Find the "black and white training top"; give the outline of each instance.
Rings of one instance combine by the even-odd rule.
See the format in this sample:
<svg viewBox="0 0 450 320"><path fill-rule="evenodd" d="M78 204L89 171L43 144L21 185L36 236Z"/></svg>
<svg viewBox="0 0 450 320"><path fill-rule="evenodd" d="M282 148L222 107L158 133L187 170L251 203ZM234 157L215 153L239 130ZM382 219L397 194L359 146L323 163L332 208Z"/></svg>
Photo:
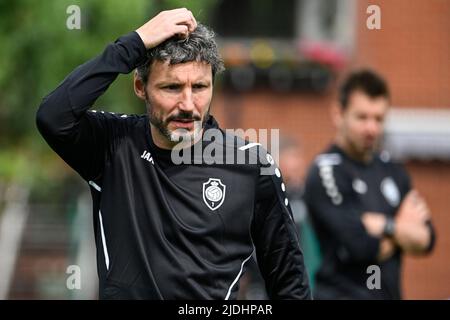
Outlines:
<svg viewBox="0 0 450 320"><path fill-rule="evenodd" d="M88 110L120 73L128 74L146 59L146 49L137 32L131 32L108 45L102 54L75 69L56 89L44 98L37 113L37 127L53 150L89 183L93 200L95 237L97 249L97 266L100 283L99 296L103 299L236 299L240 278L245 271L245 264L252 256L254 250L271 299L310 299L311 295L298 238L280 172L270 155L256 144L239 144L240 139L232 138L233 143L200 141L203 149L212 143L236 154L246 152L248 161L252 155L259 154L267 161L245 162L240 164L200 163L175 165L171 160L170 151L158 148L152 141L148 115L122 115ZM211 115L204 129L220 127ZM272 175L259 174L264 166L272 169Z"/></svg>
<svg viewBox="0 0 450 320"><path fill-rule="evenodd" d="M332 145L317 156L309 171L305 186L304 198L313 222L321 246L322 262L315 279L314 297L318 299L401 299L401 265L403 253L399 247L391 257L381 263L377 259L381 238L371 236L366 230L361 220L361 215L365 212L379 212L390 218L395 216L405 196L412 189L409 175L401 164L391 160L387 152L376 153L370 163L364 163L351 159L338 145ZM379 287L368 286L368 279L374 272L375 268L379 268L380 272ZM427 222L432 234L428 251L432 251L435 236L431 221Z"/></svg>

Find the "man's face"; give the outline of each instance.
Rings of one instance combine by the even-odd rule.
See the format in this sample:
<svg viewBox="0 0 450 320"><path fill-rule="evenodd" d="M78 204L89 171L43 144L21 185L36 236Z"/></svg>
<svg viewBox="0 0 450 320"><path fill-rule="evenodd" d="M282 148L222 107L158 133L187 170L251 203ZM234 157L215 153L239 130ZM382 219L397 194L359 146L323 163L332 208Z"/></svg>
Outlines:
<svg viewBox="0 0 450 320"><path fill-rule="evenodd" d="M207 118L212 97L212 70L210 65L206 63L196 61L171 65L167 62L155 61L151 67L147 85L145 89L146 93L146 102L151 123L158 129L162 136L171 142L177 142L181 139L191 138L201 132L203 125Z"/></svg>
<svg viewBox="0 0 450 320"><path fill-rule="evenodd" d="M378 146L383 132L385 116L388 110L389 100L385 97L380 97L372 98L360 91L354 91L349 98L347 108L340 111L340 120L338 126L341 134L344 139L345 143L358 153L363 154L373 153Z"/></svg>

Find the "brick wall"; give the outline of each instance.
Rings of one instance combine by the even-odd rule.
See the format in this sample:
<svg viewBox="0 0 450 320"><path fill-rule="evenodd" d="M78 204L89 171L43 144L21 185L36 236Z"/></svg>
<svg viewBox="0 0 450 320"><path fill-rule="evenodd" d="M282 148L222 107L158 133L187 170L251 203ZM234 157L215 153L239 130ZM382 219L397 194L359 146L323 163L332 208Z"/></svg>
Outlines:
<svg viewBox="0 0 450 320"><path fill-rule="evenodd" d="M407 257L404 262L403 286L405 299L450 299L450 279L448 273L450 270L450 237L449 233L450 221L449 207L450 201L450 165L446 163L433 162L429 163L423 162L414 162L407 165L412 177L414 186L422 193L430 207L437 236L437 240L435 248L431 255L424 257Z"/></svg>
<svg viewBox="0 0 450 320"><path fill-rule="evenodd" d="M444 0L377 0L367 1L363 0L358 2L357 36L355 58L355 65L371 66L386 76L391 86L393 94L393 105L397 106L426 107L450 107L450 1ZM381 30L369 30L365 27L367 15L365 11L369 4L379 5L381 9Z"/></svg>

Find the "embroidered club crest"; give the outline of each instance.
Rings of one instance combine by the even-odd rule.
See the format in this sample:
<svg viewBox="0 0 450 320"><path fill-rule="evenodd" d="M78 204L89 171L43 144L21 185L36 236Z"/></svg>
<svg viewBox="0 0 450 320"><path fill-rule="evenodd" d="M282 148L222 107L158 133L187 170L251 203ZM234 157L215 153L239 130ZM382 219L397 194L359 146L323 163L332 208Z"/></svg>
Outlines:
<svg viewBox="0 0 450 320"><path fill-rule="evenodd" d="M380 187L382 193L386 199L389 204L393 207L395 207L399 205L400 201L400 192L396 184L392 178L391 177L387 177L382 180Z"/></svg>
<svg viewBox="0 0 450 320"><path fill-rule="evenodd" d="M364 194L366 193L368 188L366 183L362 180L358 178L357 178L353 180L352 186L355 191L360 194Z"/></svg>
<svg viewBox="0 0 450 320"><path fill-rule="evenodd" d="M210 178L207 182L203 183L203 199L206 205L213 211L219 208L223 204L225 197L226 186L222 183L220 179Z"/></svg>

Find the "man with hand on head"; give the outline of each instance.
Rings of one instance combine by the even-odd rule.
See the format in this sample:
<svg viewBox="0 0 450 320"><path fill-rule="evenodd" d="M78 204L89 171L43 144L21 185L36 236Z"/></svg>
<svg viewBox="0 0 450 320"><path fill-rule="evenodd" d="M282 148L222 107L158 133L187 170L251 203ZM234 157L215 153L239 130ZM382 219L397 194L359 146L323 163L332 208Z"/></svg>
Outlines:
<svg viewBox="0 0 450 320"><path fill-rule="evenodd" d="M93 202L98 275L100 280L99 293L101 299L236 299L239 281L254 250L270 297L274 299L310 299L311 295L291 211L283 193L281 176L271 156L256 144L249 144L235 137L210 141L203 138L208 130L215 130L225 137L225 133L209 113L215 75L223 69L213 32L197 22L189 9L177 9L162 12L135 31L121 37L107 47L101 55L76 68L56 89L44 98L37 113L37 126L48 144L90 185ZM137 96L145 102L147 115L123 115L89 110L120 73L127 74L135 69L134 89ZM175 164L172 152L180 141L184 142L181 151L187 153L199 145L201 150L216 147L248 160L258 154L260 161L229 164L205 161Z"/></svg>

